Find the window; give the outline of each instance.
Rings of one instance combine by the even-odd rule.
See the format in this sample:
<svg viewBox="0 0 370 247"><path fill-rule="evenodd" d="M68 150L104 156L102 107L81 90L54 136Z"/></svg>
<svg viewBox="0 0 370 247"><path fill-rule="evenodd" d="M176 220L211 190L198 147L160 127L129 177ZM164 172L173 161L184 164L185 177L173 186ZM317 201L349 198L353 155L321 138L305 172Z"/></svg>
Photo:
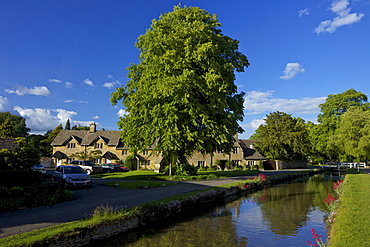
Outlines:
<svg viewBox="0 0 370 247"><path fill-rule="evenodd" d="M150 166L150 160L145 160L147 161L143 161L143 165L146 166Z"/></svg>
<svg viewBox="0 0 370 247"><path fill-rule="evenodd" d="M104 148L103 147L103 143L96 143L95 146L95 148L100 149Z"/></svg>
<svg viewBox="0 0 370 247"><path fill-rule="evenodd" d="M236 154L238 153L238 147L234 147L233 149L233 153Z"/></svg>
<svg viewBox="0 0 370 247"><path fill-rule="evenodd" d="M70 149L76 148L76 143L68 143L68 146L66 146Z"/></svg>
<svg viewBox="0 0 370 247"><path fill-rule="evenodd" d="M198 167L205 167L205 161L198 161Z"/></svg>
<svg viewBox="0 0 370 247"><path fill-rule="evenodd" d="M143 155L149 155L149 151L148 150L144 150Z"/></svg>
<svg viewBox="0 0 370 247"><path fill-rule="evenodd" d="M122 150L122 155L128 155L128 150Z"/></svg>

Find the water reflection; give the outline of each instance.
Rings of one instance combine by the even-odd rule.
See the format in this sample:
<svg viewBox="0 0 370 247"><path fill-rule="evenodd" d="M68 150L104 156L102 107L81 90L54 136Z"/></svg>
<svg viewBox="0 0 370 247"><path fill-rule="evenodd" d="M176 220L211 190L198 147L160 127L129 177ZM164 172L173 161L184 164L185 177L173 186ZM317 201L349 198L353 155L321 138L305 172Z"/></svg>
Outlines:
<svg viewBox="0 0 370 247"><path fill-rule="evenodd" d="M325 218L328 212L323 201L327 194L332 192L332 180L323 180L321 176L317 176L304 181L272 187L246 196L207 212L199 216L192 216L180 222L157 226L155 230L150 230L140 233L140 237L134 233L134 242L126 245L125 240L130 236L126 235L100 244L98 246L149 246L153 247L160 246L180 247L185 246L249 246L306 246L307 241L313 241L310 228L315 228L316 232L323 235L325 241Z"/></svg>

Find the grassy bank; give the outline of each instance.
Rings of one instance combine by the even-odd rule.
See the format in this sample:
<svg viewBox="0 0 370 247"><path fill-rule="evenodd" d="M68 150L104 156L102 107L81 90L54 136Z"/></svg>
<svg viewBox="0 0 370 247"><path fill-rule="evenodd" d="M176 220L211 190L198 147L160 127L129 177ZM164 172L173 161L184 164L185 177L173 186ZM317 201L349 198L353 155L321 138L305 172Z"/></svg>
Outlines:
<svg viewBox="0 0 370 247"><path fill-rule="evenodd" d="M330 235L331 237L329 243L329 247L336 247L351 246L355 247L370 246L370 179L370 175L363 173L356 173L352 174L347 174L344 182L343 195L340 197L341 203L336 215L334 223L333 223Z"/></svg>

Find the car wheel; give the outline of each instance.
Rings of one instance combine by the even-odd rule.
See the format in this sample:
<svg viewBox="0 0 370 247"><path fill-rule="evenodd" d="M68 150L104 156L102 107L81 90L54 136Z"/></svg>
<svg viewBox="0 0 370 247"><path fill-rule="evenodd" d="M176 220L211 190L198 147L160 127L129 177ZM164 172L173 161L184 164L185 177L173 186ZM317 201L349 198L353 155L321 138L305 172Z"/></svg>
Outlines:
<svg viewBox="0 0 370 247"><path fill-rule="evenodd" d="M89 169L87 169L86 172L89 176L91 174L91 170Z"/></svg>

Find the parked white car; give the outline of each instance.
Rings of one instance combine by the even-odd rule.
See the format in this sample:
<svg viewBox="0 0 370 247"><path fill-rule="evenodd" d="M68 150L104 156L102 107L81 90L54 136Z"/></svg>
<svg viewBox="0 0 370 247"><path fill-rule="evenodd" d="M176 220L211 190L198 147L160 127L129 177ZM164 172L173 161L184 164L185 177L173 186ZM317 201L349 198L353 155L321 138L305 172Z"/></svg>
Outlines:
<svg viewBox="0 0 370 247"><path fill-rule="evenodd" d="M41 164L36 164L38 165L33 165L31 169L34 171L38 171L39 172L43 175L47 174L46 173L46 170L44 166Z"/></svg>

